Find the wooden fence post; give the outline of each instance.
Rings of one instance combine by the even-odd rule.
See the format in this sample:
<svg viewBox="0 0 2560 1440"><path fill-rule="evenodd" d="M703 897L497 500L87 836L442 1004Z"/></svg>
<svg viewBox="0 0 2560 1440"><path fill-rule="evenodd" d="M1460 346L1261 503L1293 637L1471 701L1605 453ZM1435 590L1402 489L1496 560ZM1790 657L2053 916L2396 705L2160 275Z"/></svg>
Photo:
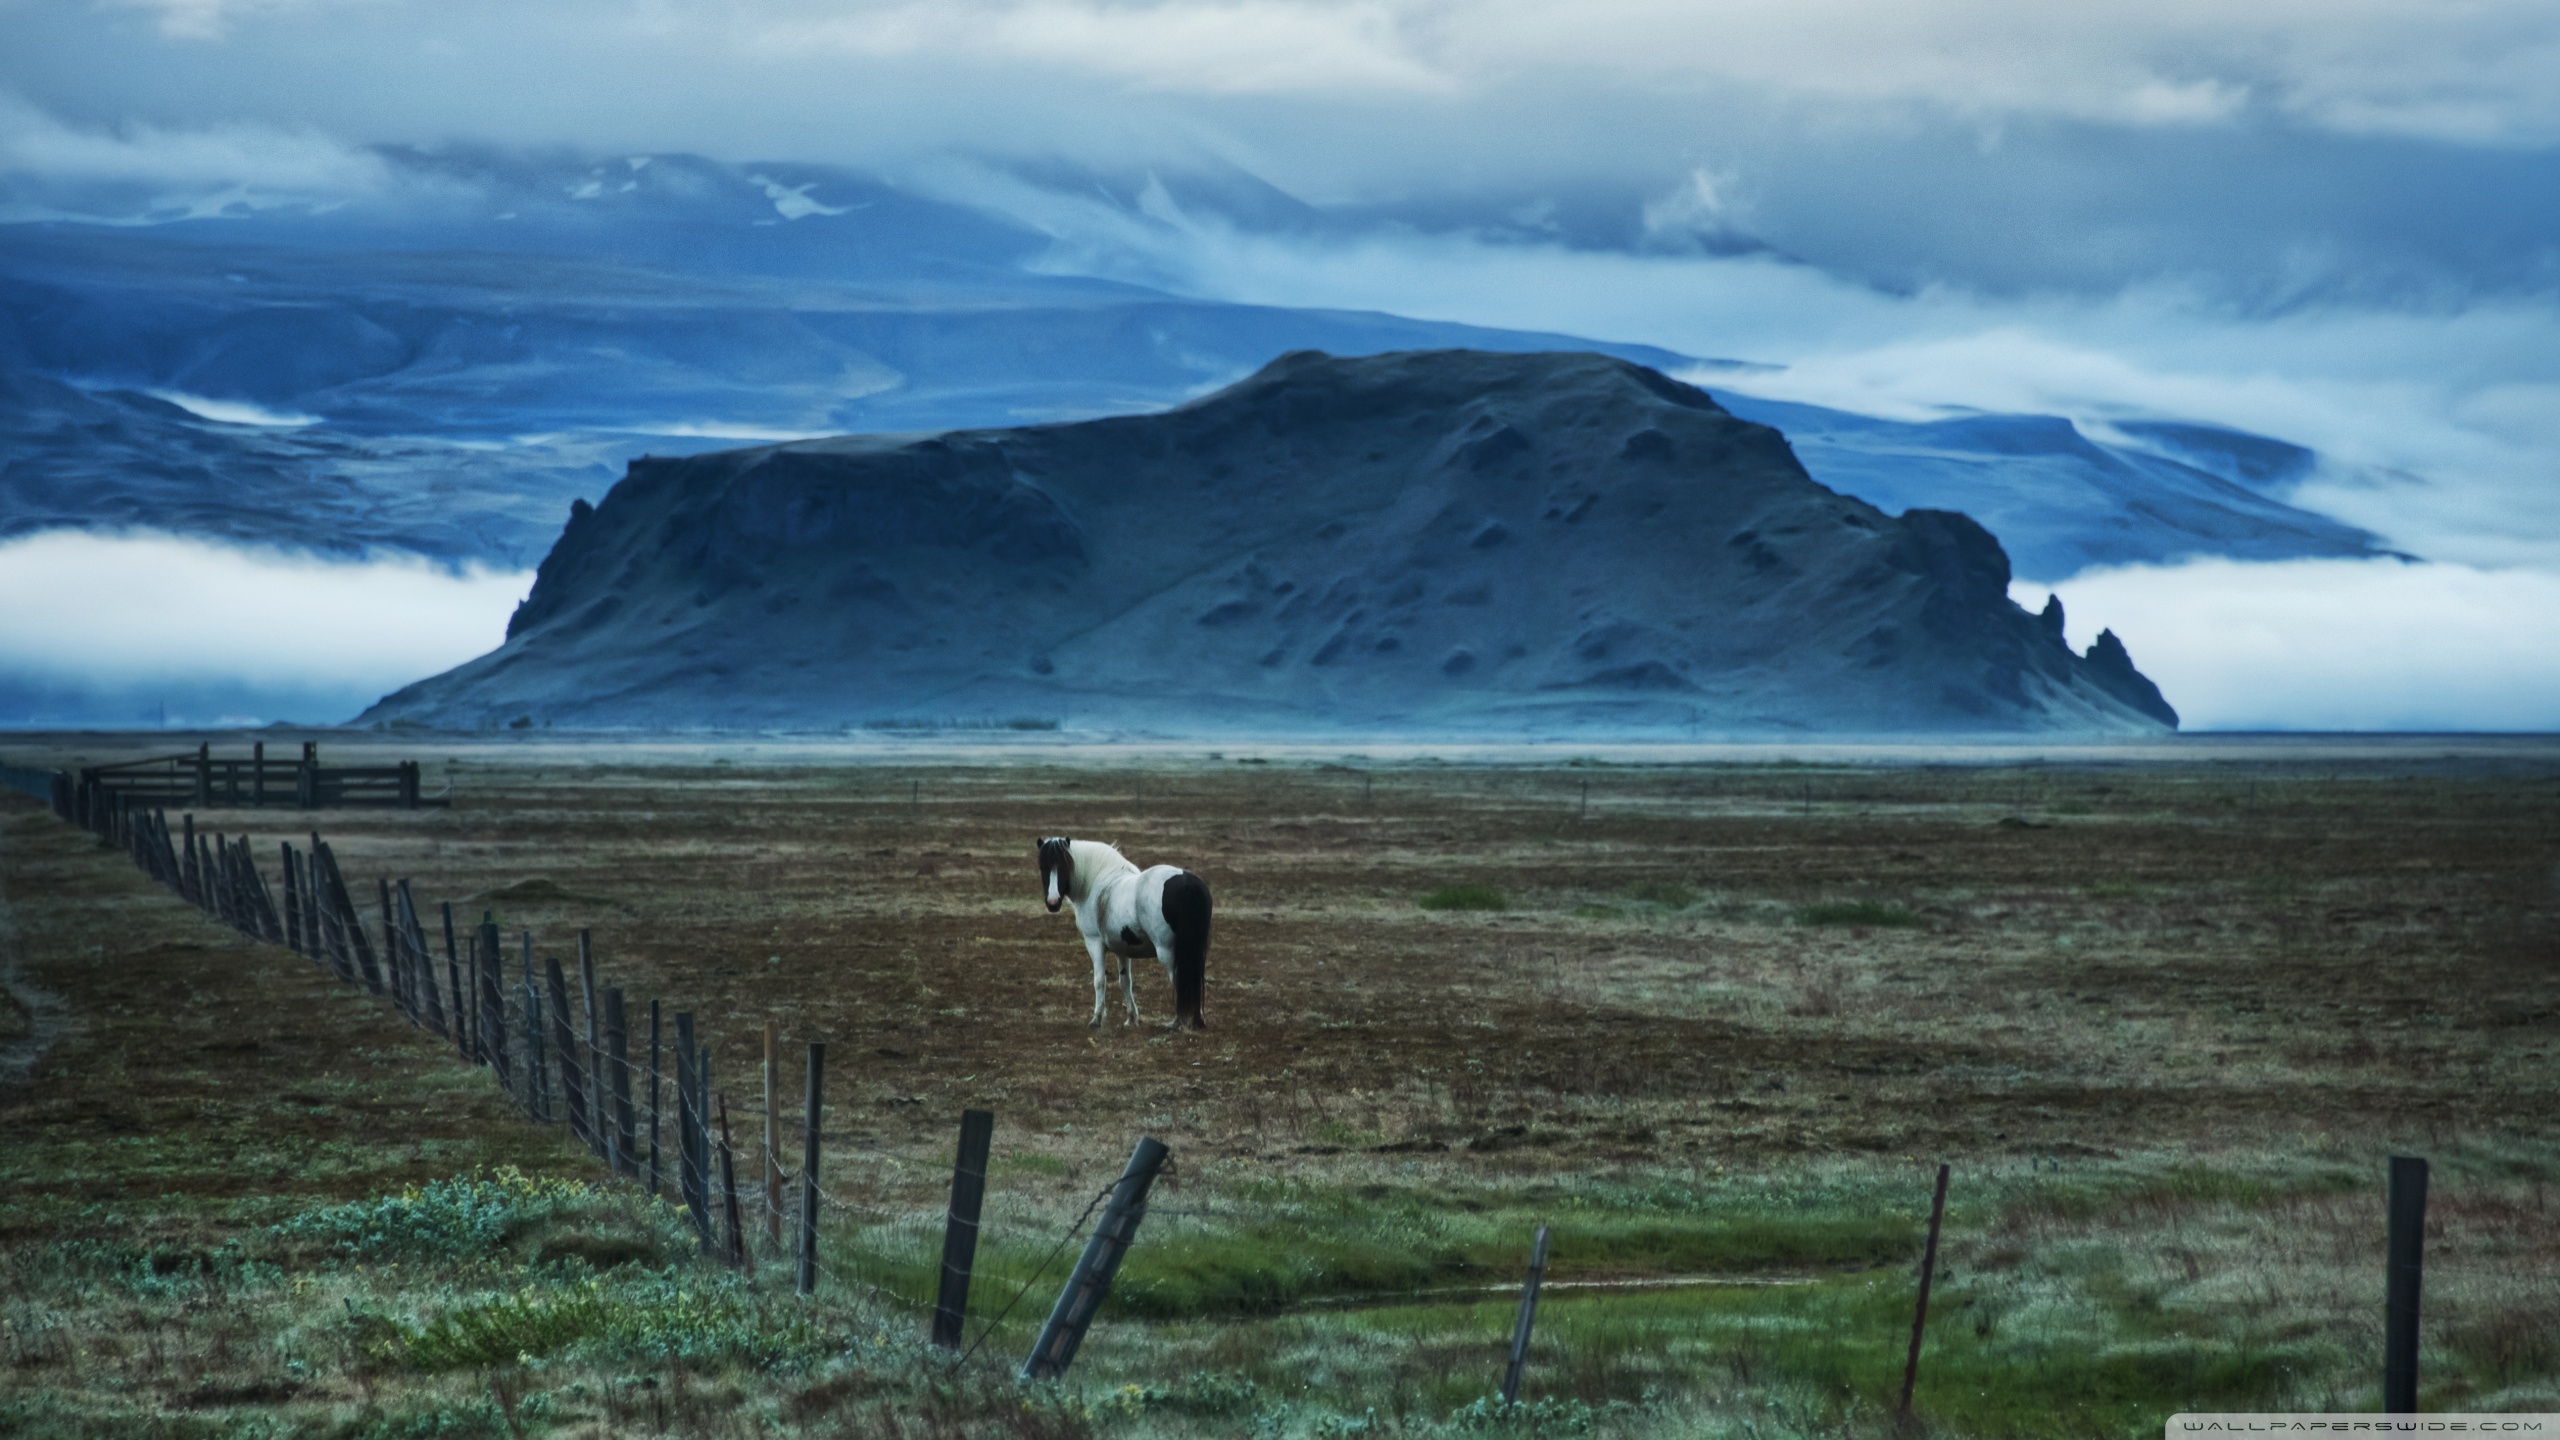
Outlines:
<svg viewBox="0 0 2560 1440"><path fill-rule="evenodd" d="M519 1102L528 1117L538 1123L547 1123L550 1117L549 1090L549 1071L544 1046L542 998L528 969L522 984L524 1045L523 1054L524 1083Z"/></svg>
<svg viewBox="0 0 2560 1440"><path fill-rule="evenodd" d="M712 1147L710 1141L712 1121L711 1104L714 1091L709 1046L701 1045L695 1052L692 1071L693 1085L693 1162L702 1209L702 1221L706 1243L714 1238Z"/></svg>
<svg viewBox="0 0 2560 1440"><path fill-rule="evenodd" d="M467 1062L474 1056L470 1015L457 948L451 901L440 902L441 917L452 1003L453 1033L460 1053Z"/></svg>
<svg viewBox="0 0 2560 1440"><path fill-rule="evenodd" d="M513 1092L513 1083L504 1013L502 969L503 962L498 929L492 912L484 912L477 943L480 1020L479 1033L485 1060L497 1073L503 1086Z"/></svg>
<svg viewBox="0 0 2560 1440"><path fill-rule="evenodd" d="M2383 1410L2388 1415L2418 1414L2419 1325L2424 1232L2429 1166L2424 1158L2394 1156L2390 1160L2387 1223L2386 1324L2384 1351Z"/></svg>
<svg viewBox="0 0 2560 1440"><path fill-rule="evenodd" d="M278 906L274 892L268 888L263 875L255 865L253 856L244 838L243 845L243 858L244 872L252 882L268 933L267 937L272 943L283 944L285 937L283 916Z"/></svg>
<svg viewBox="0 0 2560 1440"><path fill-rule="evenodd" d="M961 1348L968 1296L979 1230L994 1115L988 1111L967 1108L963 1113L947 1217L941 1274L931 1338L933 1344L953 1350Z"/></svg>
<svg viewBox="0 0 2560 1440"><path fill-rule="evenodd" d="M387 975L390 995L397 1010L409 1019L414 1027L418 1022L415 1000L410 991L410 984L392 904L389 879L377 876L377 885L383 947L383 960Z"/></svg>
<svg viewBox="0 0 2560 1440"><path fill-rule="evenodd" d="M740 1203L735 1178L731 1135L726 1107L725 1092L716 1097L720 1134L718 1154L726 1232L726 1260L732 1267L743 1269L747 1263L747 1248L742 1226Z"/></svg>
<svg viewBox="0 0 2560 1440"><path fill-rule="evenodd" d="M678 1177L680 1197L696 1230L703 1254L710 1254L711 1239L705 1179L700 1167L695 1139L700 1117L702 1078L698 1073L693 1012L681 1010L674 1015L675 1025Z"/></svg>
<svg viewBox="0 0 2560 1440"><path fill-rule="evenodd" d="M1097 1224L1020 1373L1024 1380L1059 1379L1069 1367L1136 1234L1146 1208L1146 1198L1168 1155L1167 1147L1150 1135L1141 1137Z"/></svg>
<svg viewBox="0 0 2560 1440"><path fill-rule="evenodd" d="M1501 1400L1506 1407L1515 1404L1524 1375L1550 1241L1550 1228L1542 1225L1536 1232L1501 1389Z"/></svg>
<svg viewBox="0 0 2560 1440"><path fill-rule="evenodd" d="M806 1067L806 1085L797 1289L803 1297L814 1293L817 1270L817 1233L818 1191L825 1043L812 1041L809 1046Z"/></svg>
<svg viewBox="0 0 2560 1440"><path fill-rule="evenodd" d="M432 955L416 909L410 882L406 877L397 882L396 891L404 941L415 970L417 992L422 999L429 1027L440 1036L446 1035L448 1028Z"/></svg>
<svg viewBox="0 0 2560 1440"><path fill-rule="evenodd" d="M192 812L182 814L183 842L181 869L181 893L188 902L202 905L199 875L199 865Z"/></svg>
<svg viewBox="0 0 2560 1440"><path fill-rule="evenodd" d="M211 768L209 756L209 743L200 743L194 762L194 804L200 808L212 808L211 777Z"/></svg>
<svg viewBox="0 0 2560 1440"><path fill-rule="evenodd" d="M778 1255L782 1253L781 1172L778 1156L778 1106L780 1086L776 1024L769 1019L763 1026L763 1079L764 1107L761 1163L759 1167L765 1199L766 1240L769 1252Z"/></svg>
<svg viewBox="0 0 2560 1440"><path fill-rule="evenodd" d="M291 842L279 842L282 855L282 868L287 944L295 954L308 956L303 933L298 866Z"/></svg>
<svg viewBox="0 0 2560 1440"><path fill-rule="evenodd" d="M1938 1170L1927 1237L1920 1272L1914 1319L1898 1413L1906 1417L1910 1415L1922 1346L1928 1304L1933 1278L1950 1167L1942 1163Z"/></svg>
<svg viewBox="0 0 2560 1440"><path fill-rule="evenodd" d="M661 1001L652 998L650 1005L648 1084L648 1133L646 1186L653 1196L663 1195L659 1142L661 1127Z"/></svg>
<svg viewBox="0 0 2560 1440"><path fill-rule="evenodd" d="M314 847L324 873L329 909L334 915L344 948L352 952L356 968L370 993L381 994L384 989L382 976L332 849L324 843Z"/></svg>
<svg viewBox="0 0 2560 1440"><path fill-rule="evenodd" d="M610 1083L606 1088L611 1097L611 1117L608 1123L610 1165L614 1172L633 1179L639 1174L634 1146L634 1113L625 993L619 986L604 990L606 1056L598 1064L609 1067Z"/></svg>
<svg viewBox="0 0 2560 1440"><path fill-rule="evenodd" d="M598 1069L601 1040L598 1004L599 988L589 929L582 927L577 933L581 1005L583 1010L587 1064L590 1077ZM611 1165L610 1142L611 1128L603 1086L590 1084L589 1095L592 1112L588 1131L592 1148Z"/></svg>
<svg viewBox="0 0 2560 1440"><path fill-rule="evenodd" d="M592 1147L591 1114L574 1035L563 968L557 956L546 957L553 1037L559 1053L558 1060L564 1109L571 1136Z"/></svg>

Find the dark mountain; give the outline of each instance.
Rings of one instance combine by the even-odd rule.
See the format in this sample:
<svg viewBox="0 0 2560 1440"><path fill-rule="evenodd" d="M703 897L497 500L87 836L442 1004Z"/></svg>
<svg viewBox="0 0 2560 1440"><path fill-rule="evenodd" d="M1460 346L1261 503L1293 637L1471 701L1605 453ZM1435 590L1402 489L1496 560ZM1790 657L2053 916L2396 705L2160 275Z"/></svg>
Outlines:
<svg viewBox="0 0 2560 1440"><path fill-rule="evenodd" d="M1345 359L1293 352L1230 388L1159 414L1024 428L830 439L635 463L598 507L578 506L499 651L385 698L364 720L481 727L522 717L562 725L733 728L1021 718L1177 732L1333 727L1503 733L2149 730L2176 717L2117 647L2083 658L2008 598L2009 563L1997 540L1964 515L1918 508L1898 518L1810 480L1780 434L1649 368L1601 355L1433 351Z"/></svg>

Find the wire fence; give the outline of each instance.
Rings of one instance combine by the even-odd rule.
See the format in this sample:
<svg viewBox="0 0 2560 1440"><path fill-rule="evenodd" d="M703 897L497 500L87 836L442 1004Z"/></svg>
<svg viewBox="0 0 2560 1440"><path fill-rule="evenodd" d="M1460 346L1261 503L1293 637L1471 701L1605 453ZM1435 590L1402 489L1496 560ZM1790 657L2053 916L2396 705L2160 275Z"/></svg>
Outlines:
<svg viewBox="0 0 2560 1440"><path fill-rule="evenodd" d="M782 1087L780 1038L768 1024L750 1099L733 1099L689 1013L603 983L590 931L578 930L570 962L525 930L503 934L493 915L458 925L450 902L435 905L432 925L405 877L351 886L331 845L317 832L262 853L249 837L199 830L194 815L141 804L69 803L56 773L8 768L0 782L52 802L57 813L124 850L142 873L250 940L288 947L340 982L382 998L412 1025L453 1045L457 1061L483 1069L529 1122L563 1129L615 1178L684 1208L705 1259L761 1274L775 1264L798 1268L800 1293L816 1301L858 1299L930 1320L947 1304L955 1308L946 1336L964 1365L1011 1352L1044 1307L1031 1303L1115 1191L1107 1185L1086 1204L1025 1189L983 1189L984 1139L971 1214L920 1200L956 1171L954 1153L908 1154L823 1126L823 1044L809 1045L805 1101L794 1107ZM1142 1189L1128 1209L1128 1229L1149 1212ZM978 1305L967 1300L972 1279L982 1282Z"/></svg>

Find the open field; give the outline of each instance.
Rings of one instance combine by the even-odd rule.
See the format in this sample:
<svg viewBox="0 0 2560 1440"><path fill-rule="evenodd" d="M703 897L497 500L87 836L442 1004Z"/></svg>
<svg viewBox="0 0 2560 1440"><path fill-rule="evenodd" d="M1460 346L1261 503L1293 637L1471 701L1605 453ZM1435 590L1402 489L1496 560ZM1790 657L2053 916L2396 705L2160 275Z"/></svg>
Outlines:
<svg viewBox="0 0 2560 1440"><path fill-rule="evenodd" d="M448 1050L282 952L239 942L25 803L6 802L0 883L19 1030L60 1032L23 1081L0 1080L2 1419L131 1434L1427 1433L1489 1425L1552 1433L1827 1435L1888 1429L1933 1164L1957 1176L1918 1409L1946 1435L2139 1434L2176 1409L2373 1407L2379 1388L2382 1158L2434 1158L2424 1398L2430 1409L2560 1407L2560 747L2530 741L2095 748L2028 765L1998 752L1746 751L1351 755L1307 749L504 743L386 735L362 747L423 760L449 811L199 814L271 846L316 818L359 891L388 874L561 954L590 926L607 980L698 1012L725 1088L743 1098L763 1024L830 1044L832 1253L889 1294L846 1285L801 1308L776 1274L741 1282L675 1262L663 1213L526 1179L485 1191L506 1245L383 1248L333 1206L485 1166L594 1179L593 1163L522 1121ZM958 1110L999 1115L981 1315L1011 1298L1143 1131L1168 1141L1178 1164L1066 1392L1024 1406L990 1376L1018 1357L1060 1271L1054 1267L957 1377L916 1347ZM1170 1034L1161 972L1140 971L1146 1026L1087 1029L1091 975L1067 920L1040 911L1031 841L1064 831L1197 868L1218 893L1205 1034ZM1524 1413L1477 1408L1498 1378L1516 1273L1537 1223L1557 1232ZM146 738L12 744L21 764L149 752Z"/></svg>

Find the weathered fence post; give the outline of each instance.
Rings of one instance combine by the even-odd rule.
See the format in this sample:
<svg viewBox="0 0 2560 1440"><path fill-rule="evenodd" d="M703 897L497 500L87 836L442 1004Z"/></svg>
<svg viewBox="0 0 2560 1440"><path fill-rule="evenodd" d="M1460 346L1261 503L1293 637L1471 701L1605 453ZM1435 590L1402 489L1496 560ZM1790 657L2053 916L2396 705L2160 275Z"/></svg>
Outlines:
<svg viewBox="0 0 2560 1440"><path fill-rule="evenodd" d="M769 1251L776 1255L782 1254L781 1171L778 1154L779 1063L776 1024L769 1019L763 1026L763 1081L764 1103L761 1172L765 1200L766 1236Z"/></svg>
<svg viewBox="0 0 2560 1440"><path fill-rule="evenodd" d="M441 997L442 993L421 921L417 913L409 880L405 877L397 883L396 890L404 940L415 968L417 990L423 1001L429 1027L439 1035L447 1034L447 1024Z"/></svg>
<svg viewBox="0 0 2560 1440"><path fill-rule="evenodd" d="M726 1260L732 1267L744 1269L747 1262L747 1250L742 1224L739 1196L736 1185L731 1136L724 1092L716 1098L720 1133L718 1153L726 1234Z"/></svg>
<svg viewBox="0 0 2560 1440"><path fill-rule="evenodd" d="M1921 1352L1928 1304L1933 1278L1950 1167L1942 1163L1938 1170L1929 1225L1920 1272L1914 1318L1898 1412L1906 1417L1910 1414Z"/></svg>
<svg viewBox="0 0 2560 1440"><path fill-rule="evenodd" d="M1151 1136L1141 1137L1098 1222L1020 1373L1027 1380L1056 1379L1068 1369L1133 1240L1146 1209L1146 1198L1169 1153L1167 1147Z"/></svg>
<svg viewBox="0 0 2560 1440"><path fill-rule="evenodd" d="M619 986L604 990L606 1056L600 1065L609 1065L611 1106L609 1160L612 1171L633 1179L639 1174L634 1147L634 1111L630 1073L629 1038L624 991Z"/></svg>
<svg viewBox="0 0 2560 1440"><path fill-rule="evenodd" d="M587 1089L572 1030L566 985L562 965L556 956L546 957L546 973L553 1016L553 1038L559 1053L558 1063L565 1112L571 1135L583 1143L592 1143L589 1108L586 1102Z"/></svg>
<svg viewBox="0 0 2560 1440"><path fill-rule="evenodd" d="M513 1081L503 997L503 960L498 929L492 912L486 912L479 928L477 946L480 1019L479 1033L485 1061L496 1071L503 1087L513 1092Z"/></svg>
<svg viewBox="0 0 2560 1440"><path fill-rule="evenodd" d="M582 927L577 934L581 1003L584 1020L587 1069L591 1077L601 1064L596 1057L600 1053L601 1039L598 1006L599 988L589 929ZM592 1112L588 1132L592 1148L611 1165L610 1140L611 1128L603 1086L591 1084L589 1094Z"/></svg>
<svg viewBox="0 0 2560 1440"><path fill-rule="evenodd" d="M659 1141L661 1129L661 1001L652 998L650 1005L648 1084L648 1137L646 1186L653 1196L663 1195L663 1181L660 1163Z"/></svg>
<svg viewBox="0 0 2560 1440"><path fill-rule="evenodd" d="M674 1015L675 1025L678 1174L680 1197L697 1232L703 1254L710 1254L711 1238L705 1181L696 1146L696 1127L701 1123L700 1104L702 1078L698 1072L693 1012L681 1010Z"/></svg>
<svg viewBox="0 0 2560 1440"><path fill-rule="evenodd" d="M1536 1232L1501 1389L1501 1402L1506 1406L1515 1405L1524 1375L1550 1241L1550 1228L1542 1225Z"/></svg>
<svg viewBox="0 0 2560 1440"><path fill-rule="evenodd" d="M319 858L325 870L331 908L336 912L339 929L368 990L376 995L384 992L384 980L332 848L324 844L317 847Z"/></svg>
<svg viewBox="0 0 2560 1440"><path fill-rule="evenodd" d="M806 1066L806 1089L804 1113L804 1138L799 1225L797 1292L806 1297L814 1292L817 1269L817 1235L818 1189L825 1043L810 1042Z"/></svg>
<svg viewBox="0 0 2560 1440"><path fill-rule="evenodd" d="M387 878L377 877L378 902L381 914L384 965L387 972L389 992L396 1008L414 1024L418 1023L414 998L410 993L409 979L392 905L390 886Z"/></svg>
<svg viewBox="0 0 2560 1440"><path fill-rule="evenodd" d="M931 1337L932 1343L950 1349L960 1349L979 1229L994 1115L988 1111L967 1108L963 1113L947 1217L941 1276Z"/></svg>
<svg viewBox="0 0 2560 1440"><path fill-rule="evenodd" d="M189 812L182 815L183 835L183 846L181 866L181 894L191 903L202 905L198 854L195 839L193 815Z"/></svg>
<svg viewBox="0 0 2560 1440"><path fill-rule="evenodd" d="M473 1058L472 1029L470 1023L470 1008L467 1002L457 950L451 902L440 902L441 918L452 1001L453 1033L461 1056L467 1061Z"/></svg>
<svg viewBox="0 0 2560 1440"><path fill-rule="evenodd" d="M279 842L282 856L281 862L288 947L297 955L307 955L303 931L298 868L291 842Z"/></svg>
<svg viewBox="0 0 2560 1440"><path fill-rule="evenodd" d="M2383 1409L2387 1415L2418 1414L2419 1323L2424 1231L2429 1165L2424 1158L2394 1156L2390 1159L2387 1226L2386 1325L2384 1349Z"/></svg>
<svg viewBox="0 0 2560 1440"><path fill-rule="evenodd" d="M212 808L211 766L209 755L209 743L200 743L194 762L194 804L200 808Z"/></svg>
<svg viewBox="0 0 2560 1440"><path fill-rule="evenodd" d="M521 1109L536 1123L548 1123L550 1116L549 1069L544 1049L543 1026L543 1002L528 967L522 984L524 1045L523 1052L525 1082L520 1100Z"/></svg>

